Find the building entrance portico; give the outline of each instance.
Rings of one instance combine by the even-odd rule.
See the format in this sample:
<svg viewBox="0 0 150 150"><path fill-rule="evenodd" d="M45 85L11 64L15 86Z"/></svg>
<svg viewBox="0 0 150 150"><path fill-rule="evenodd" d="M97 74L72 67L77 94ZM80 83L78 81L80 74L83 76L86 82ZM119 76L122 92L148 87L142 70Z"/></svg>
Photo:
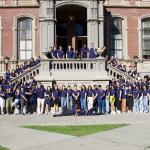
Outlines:
<svg viewBox="0 0 150 150"><path fill-rule="evenodd" d="M81 48L83 44L87 44L87 8L83 7L79 5L63 5L65 6L57 7L56 10L56 16L57 20L56 25L56 44L57 46L60 45L65 49L67 48L67 45L73 45L71 46L75 49L79 49Z"/></svg>
<svg viewBox="0 0 150 150"><path fill-rule="evenodd" d="M40 37L41 53L47 51L49 47L51 47L55 45L62 45L65 49L68 45L72 45L73 48L78 49L84 44L86 44L89 48L91 43L94 43L95 48L102 47L104 46L104 28L103 7L103 3L102 1L90 0L79 1L79 0L46 0L40 0L40 10L39 14L40 18Z"/></svg>

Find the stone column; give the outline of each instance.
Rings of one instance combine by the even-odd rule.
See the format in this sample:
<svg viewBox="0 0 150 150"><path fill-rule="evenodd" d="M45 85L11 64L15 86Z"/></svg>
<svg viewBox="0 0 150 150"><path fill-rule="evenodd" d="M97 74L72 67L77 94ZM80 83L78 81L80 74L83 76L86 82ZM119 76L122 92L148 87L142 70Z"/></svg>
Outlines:
<svg viewBox="0 0 150 150"><path fill-rule="evenodd" d="M93 43L94 43L95 48L97 48L99 46L98 42L99 44L99 39L98 35L99 37L98 20L98 2L94 0L90 0L89 2L89 6L87 10L87 23L88 39L88 47L90 47L90 44Z"/></svg>
<svg viewBox="0 0 150 150"><path fill-rule="evenodd" d="M99 1L98 8L98 12L99 26L99 33L98 31L99 35L99 46L98 44L99 48L100 48L104 46L104 12L103 8L104 10L103 6L103 2L101 1Z"/></svg>
<svg viewBox="0 0 150 150"><path fill-rule="evenodd" d="M56 23L55 16L55 4L53 0L41 0L40 3L40 9L39 13L40 21L40 44L41 54L47 52L49 47L51 47L55 45L55 27Z"/></svg>

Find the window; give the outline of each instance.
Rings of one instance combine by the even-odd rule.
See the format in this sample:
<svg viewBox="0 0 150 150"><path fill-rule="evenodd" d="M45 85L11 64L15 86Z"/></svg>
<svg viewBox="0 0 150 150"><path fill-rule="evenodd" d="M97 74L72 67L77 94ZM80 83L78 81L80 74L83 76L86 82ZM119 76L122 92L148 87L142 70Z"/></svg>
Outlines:
<svg viewBox="0 0 150 150"><path fill-rule="evenodd" d="M142 54L144 59L150 59L150 18L145 18L147 19L143 19L142 22Z"/></svg>
<svg viewBox="0 0 150 150"><path fill-rule="evenodd" d="M122 50L123 46L122 33L122 19L118 18L112 18L111 22L110 23L110 54L111 56L115 56L115 58L122 59Z"/></svg>
<svg viewBox="0 0 150 150"><path fill-rule="evenodd" d="M20 18L18 21L18 58L21 59L30 59L32 56L32 46L33 48L32 43L32 19L30 18Z"/></svg>

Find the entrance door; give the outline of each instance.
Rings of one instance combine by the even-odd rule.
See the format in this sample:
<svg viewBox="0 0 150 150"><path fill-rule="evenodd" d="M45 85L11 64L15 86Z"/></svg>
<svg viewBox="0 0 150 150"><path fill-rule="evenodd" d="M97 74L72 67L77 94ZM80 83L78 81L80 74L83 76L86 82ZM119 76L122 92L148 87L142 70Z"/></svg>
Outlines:
<svg viewBox="0 0 150 150"><path fill-rule="evenodd" d="M87 37L76 37L76 45L75 43L76 47L76 50L80 50L83 46L85 43L87 46Z"/></svg>
<svg viewBox="0 0 150 150"><path fill-rule="evenodd" d="M63 5L65 6L58 7L56 10L57 25L56 29L57 45L62 45L65 50L68 46L69 45L71 45L73 49L75 49L79 50L83 45L87 43L87 21L86 23L87 17L87 10L85 7L78 5Z"/></svg>

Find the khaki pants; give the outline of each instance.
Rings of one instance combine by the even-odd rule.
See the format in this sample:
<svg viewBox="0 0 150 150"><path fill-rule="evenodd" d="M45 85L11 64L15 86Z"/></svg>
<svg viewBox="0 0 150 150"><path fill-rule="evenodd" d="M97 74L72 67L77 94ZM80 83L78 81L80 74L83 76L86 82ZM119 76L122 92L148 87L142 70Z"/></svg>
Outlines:
<svg viewBox="0 0 150 150"><path fill-rule="evenodd" d="M13 97L10 97L6 99L6 107L7 113L12 113L12 109Z"/></svg>
<svg viewBox="0 0 150 150"><path fill-rule="evenodd" d="M43 114L44 109L44 105L45 99L37 98L37 114Z"/></svg>

